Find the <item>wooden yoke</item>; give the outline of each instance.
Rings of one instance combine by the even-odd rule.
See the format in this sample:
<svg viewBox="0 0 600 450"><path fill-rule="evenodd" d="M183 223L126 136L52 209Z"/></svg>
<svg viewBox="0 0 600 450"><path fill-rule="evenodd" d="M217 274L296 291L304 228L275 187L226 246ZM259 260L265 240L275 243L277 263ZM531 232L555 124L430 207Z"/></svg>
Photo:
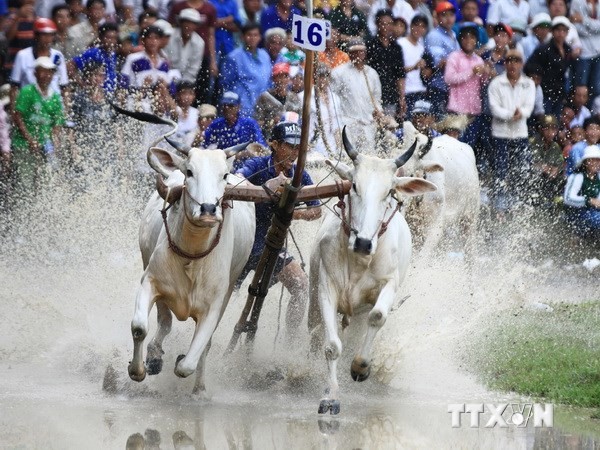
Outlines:
<svg viewBox="0 0 600 450"><path fill-rule="evenodd" d="M285 185L289 183L290 179L282 176L270 180L262 186L249 185L242 185L226 188L224 200L234 200L247 201L256 203L269 202L278 203L285 189ZM331 183L303 186L298 193L296 200L297 204L317 199L325 199L331 197L343 197L351 190L351 182L346 180L341 180Z"/></svg>

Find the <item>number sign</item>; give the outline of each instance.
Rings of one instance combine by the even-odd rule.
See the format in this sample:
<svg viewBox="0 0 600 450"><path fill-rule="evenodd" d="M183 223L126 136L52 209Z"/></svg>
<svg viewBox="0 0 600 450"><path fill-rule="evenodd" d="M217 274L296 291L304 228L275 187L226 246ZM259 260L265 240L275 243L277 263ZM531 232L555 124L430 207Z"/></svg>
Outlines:
<svg viewBox="0 0 600 450"><path fill-rule="evenodd" d="M331 32L331 24L329 21L320 19L313 19L297 15L293 15L293 25L292 29L293 41L297 46L308 50L319 51L325 51L325 41L330 38Z"/></svg>

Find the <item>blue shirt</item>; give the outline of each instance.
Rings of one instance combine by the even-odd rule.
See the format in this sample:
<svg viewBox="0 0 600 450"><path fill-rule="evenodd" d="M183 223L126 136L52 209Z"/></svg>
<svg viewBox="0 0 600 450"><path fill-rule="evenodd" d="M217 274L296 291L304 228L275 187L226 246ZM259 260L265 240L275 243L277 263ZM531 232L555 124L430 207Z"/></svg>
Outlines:
<svg viewBox="0 0 600 450"><path fill-rule="evenodd" d="M242 175L254 185L261 186L269 180L277 177L274 166L273 155L257 157L246 160L241 168L235 172ZM273 213L276 206L271 203L256 203L256 228L254 246L250 255L255 256L261 253L264 247L267 233L270 226ZM309 174L303 170L301 185L306 186L314 184ZM311 200L305 203L308 206L320 206L319 200ZM285 175L291 178L296 167L295 164L291 171Z"/></svg>
<svg viewBox="0 0 600 450"><path fill-rule="evenodd" d="M241 47L238 47L226 56L221 73L223 86L224 91L233 91L239 95L241 103L241 113L246 116L252 116L256 102L261 93L265 91L270 87L272 66L270 58L268 54L264 49L258 48L254 54Z"/></svg>
<svg viewBox="0 0 600 450"><path fill-rule="evenodd" d="M586 140L575 143L569 152L566 161L566 175L567 177L576 171L580 161L583 156L585 148L589 145Z"/></svg>
<svg viewBox="0 0 600 450"><path fill-rule="evenodd" d="M241 23L237 2L234 0L210 0L210 3L215 7L218 20L229 16L233 17L234 21L239 27ZM215 46L217 54L219 54L223 57L232 51L236 46L234 35L234 33L221 28L215 28Z"/></svg>
<svg viewBox="0 0 600 450"><path fill-rule="evenodd" d="M428 33L425 39L425 46L427 51L432 55L436 69L442 59L447 59L450 53L459 49L458 42L453 32L438 26ZM435 70L430 83L431 87L435 88L442 91L448 91L448 87L444 81L444 70Z"/></svg>
<svg viewBox="0 0 600 450"><path fill-rule="evenodd" d="M103 88L108 92L113 92L117 84L117 56L115 52L107 52L106 50L99 47L93 47L88 49L81 54L73 58L73 62L74 62L79 71L84 71L86 65L92 62L100 63L105 68L106 78Z"/></svg>
<svg viewBox="0 0 600 450"><path fill-rule="evenodd" d="M262 145L267 146L259 125L254 119L247 117L240 116L234 125L230 127L224 118L220 117L214 120L207 128L204 133L205 141L205 146L214 145L218 148L223 149L248 141L253 142L257 142Z"/></svg>
<svg viewBox="0 0 600 450"><path fill-rule="evenodd" d="M292 6L290 14L287 20L283 21L277 14L276 4L273 4L265 9L261 16L261 33L263 37L266 31L272 28L278 27L282 28L288 32L291 32L292 28L293 16L294 14L298 15L302 15L301 11L295 6Z"/></svg>

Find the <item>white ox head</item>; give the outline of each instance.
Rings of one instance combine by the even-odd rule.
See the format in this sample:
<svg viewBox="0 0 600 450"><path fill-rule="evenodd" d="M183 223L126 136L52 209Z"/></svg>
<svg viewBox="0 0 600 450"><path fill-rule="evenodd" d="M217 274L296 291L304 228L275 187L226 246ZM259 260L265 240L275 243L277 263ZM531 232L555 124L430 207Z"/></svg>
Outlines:
<svg viewBox="0 0 600 450"><path fill-rule="evenodd" d="M326 161L336 171L341 178L352 182L352 188L349 194L351 207L349 247L355 252L367 255L372 255L377 251L378 233L382 224L390 217L396 206L396 202L392 196L395 192L411 196L436 191L436 186L425 180L417 178L396 176L396 172L412 156L418 143L416 139L408 150L396 159L381 159L375 156L364 155L357 152L349 141L344 128L342 136L344 147L353 164L353 168L342 163Z"/></svg>
<svg viewBox="0 0 600 450"><path fill-rule="evenodd" d="M196 148L190 148L169 140L170 144L187 157L183 158L170 151L154 147L148 150L147 158L150 165L159 175L157 179L157 189L162 198L172 203L182 198L184 211L187 218L192 224L202 227L212 227L223 221L222 206L222 200L225 193L229 171L227 159L246 147L248 143L242 144L223 150L208 150ZM170 182L183 178L183 183ZM166 184L162 177L169 179ZM183 176L178 175L179 171Z"/></svg>

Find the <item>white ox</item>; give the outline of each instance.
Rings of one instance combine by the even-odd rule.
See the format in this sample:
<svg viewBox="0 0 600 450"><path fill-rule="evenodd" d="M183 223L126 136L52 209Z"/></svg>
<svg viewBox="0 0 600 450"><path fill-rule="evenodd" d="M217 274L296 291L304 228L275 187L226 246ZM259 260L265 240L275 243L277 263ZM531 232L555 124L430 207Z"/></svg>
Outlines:
<svg viewBox="0 0 600 450"><path fill-rule="evenodd" d="M144 212L140 228L140 245L145 270L137 293L134 316L131 325L134 344L133 359L129 365L129 375L133 380L142 381L146 375L159 373L162 367L162 342L171 329L171 311L182 322L191 317L196 323L195 332L187 354L178 358L175 368L176 375L186 377L198 371L193 391L196 395L204 390L204 363L212 336L232 293L234 285L248 258L253 244L255 225L254 203L222 201L228 182L244 181L229 173L227 161L240 147L224 150L189 149L176 144L176 148L187 156L183 158L167 150L152 147L148 152L148 163L163 177L158 177L158 193L153 194ZM158 313L158 331L148 346L148 359L146 367L143 361L143 343L148 331L148 314L156 302ZM160 211L166 203L161 196L170 202L165 225ZM166 184L161 178L167 178Z"/></svg>
<svg viewBox="0 0 600 450"><path fill-rule="evenodd" d="M422 243L420 255L425 260L431 258L447 229L455 229L465 240L465 254L467 263L473 263L480 205L480 183L473 149L467 144L447 135L442 135L431 140L430 144L415 153L405 166L405 173L421 176L436 185L437 191L425 194L421 199L412 199L406 210L406 217L416 238Z"/></svg>
<svg viewBox="0 0 600 450"><path fill-rule="evenodd" d="M413 153L417 145L416 141L407 152L395 160L359 154L348 140L344 129L343 136L344 147L353 163L353 168L341 163L328 162L342 179L352 181L352 189L345 199L347 212L341 218L334 214L328 214L321 225L311 257L310 270L310 295L309 328L312 333L312 351L316 350L320 343L317 327L323 324L325 331L325 353L329 370L329 387L319 407L319 413L338 414L340 406L338 398L337 361L342 351L342 343L339 337L337 314L343 314L342 327L347 326L353 313L365 306L373 306L368 315L368 330L363 343L351 364L351 375L354 380L363 381L370 375L371 349L376 334L385 322L409 265L411 253L411 233L402 214L396 213L400 206L396 198L396 194L418 195L435 190L435 186L426 180L409 177L397 177L395 173Z"/></svg>

